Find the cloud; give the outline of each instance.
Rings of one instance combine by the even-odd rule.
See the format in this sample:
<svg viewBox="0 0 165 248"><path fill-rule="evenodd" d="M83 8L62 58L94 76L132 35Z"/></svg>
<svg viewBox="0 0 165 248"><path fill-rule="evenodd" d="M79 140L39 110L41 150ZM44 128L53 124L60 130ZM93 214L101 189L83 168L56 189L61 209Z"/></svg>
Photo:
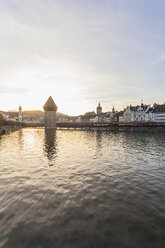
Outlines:
<svg viewBox="0 0 165 248"><path fill-rule="evenodd" d="M103 102L107 106L113 105L114 101L118 106L122 106L128 102L133 101L146 97L148 101L155 101L159 93L159 100L163 99L164 81L164 70L160 68L158 73L153 67L154 58L160 57L156 60L157 64L165 59L164 53L161 57L158 56L164 48L165 37L164 36L164 4L156 4L152 1L148 4L141 0L118 0L88 1L66 0L62 1L44 0L6 0L0 2L0 93L26 95L27 99L24 99L30 106L29 99L31 97L33 103L38 108L41 103L42 94L48 95L53 93L62 106L64 100L70 104L73 98L78 102L84 104L84 109L89 106L95 105L98 100ZM62 93L66 88L69 94ZM157 15L154 9L160 10ZM12 104L17 103L15 97ZM39 95L38 89L42 90ZM19 102L23 99L20 97Z"/></svg>
<svg viewBox="0 0 165 248"><path fill-rule="evenodd" d="M5 85L1 83L0 86L0 94L20 94L25 93L29 90L25 88L15 88L14 86L14 88L7 85Z"/></svg>

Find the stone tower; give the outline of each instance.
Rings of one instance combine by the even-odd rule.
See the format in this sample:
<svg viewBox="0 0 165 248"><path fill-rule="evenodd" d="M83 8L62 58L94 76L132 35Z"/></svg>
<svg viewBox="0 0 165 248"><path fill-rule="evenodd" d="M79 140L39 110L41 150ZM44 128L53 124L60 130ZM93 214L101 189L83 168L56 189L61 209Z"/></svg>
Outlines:
<svg viewBox="0 0 165 248"><path fill-rule="evenodd" d="M23 120L22 112L22 108L23 107L19 106L18 113L18 118L19 122L22 122Z"/></svg>
<svg viewBox="0 0 165 248"><path fill-rule="evenodd" d="M57 107L54 101L51 96L50 96L43 107L43 108L45 112L45 128L48 129L55 129L56 127L56 115Z"/></svg>
<svg viewBox="0 0 165 248"><path fill-rule="evenodd" d="M115 109L113 105L112 111L113 115L115 113Z"/></svg>
<svg viewBox="0 0 165 248"><path fill-rule="evenodd" d="M99 102L97 109L96 110L97 115L100 115L102 112L102 108Z"/></svg>

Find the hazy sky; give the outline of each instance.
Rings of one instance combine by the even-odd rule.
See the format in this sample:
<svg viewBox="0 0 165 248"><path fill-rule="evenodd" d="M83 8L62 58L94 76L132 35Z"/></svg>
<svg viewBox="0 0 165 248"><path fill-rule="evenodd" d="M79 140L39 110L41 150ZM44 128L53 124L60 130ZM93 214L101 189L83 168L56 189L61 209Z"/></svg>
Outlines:
<svg viewBox="0 0 165 248"><path fill-rule="evenodd" d="M104 111L111 110L113 105L119 110L130 104L139 104L141 99L146 103L164 103L165 99L165 0L160 0L0 0L0 110L18 109L20 103L24 109L41 109L48 97L52 95L61 112L69 114L79 114L94 110L99 100Z"/></svg>

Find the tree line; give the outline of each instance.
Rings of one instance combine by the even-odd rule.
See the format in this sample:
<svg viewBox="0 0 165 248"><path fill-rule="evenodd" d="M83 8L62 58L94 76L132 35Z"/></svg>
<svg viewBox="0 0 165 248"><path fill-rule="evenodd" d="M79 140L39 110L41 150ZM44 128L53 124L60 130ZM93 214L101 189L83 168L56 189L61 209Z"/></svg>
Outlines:
<svg viewBox="0 0 165 248"><path fill-rule="evenodd" d="M0 125L3 125L5 122L5 120L2 114L0 112Z"/></svg>

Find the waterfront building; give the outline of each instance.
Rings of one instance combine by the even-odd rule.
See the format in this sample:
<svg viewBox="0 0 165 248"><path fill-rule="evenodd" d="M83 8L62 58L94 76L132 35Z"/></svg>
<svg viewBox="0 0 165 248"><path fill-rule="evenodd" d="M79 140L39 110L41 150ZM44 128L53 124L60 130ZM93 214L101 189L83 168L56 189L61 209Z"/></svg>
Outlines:
<svg viewBox="0 0 165 248"><path fill-rule="evenodd" d="M10 121L17 122L18 120L18 114L15 110L15 112L11 113L13 112L8 113L7 111L5 114L3 112L3 116L6 121Z"/></svg>
<svg viewBox="0 0 165 248"><path fill-rule="evenodd" d="M106 112L101 114L101 118L102 122L110 123L114 122L115 112Z"/></svg>
<svg viewBox="0 0 165 248"><path fill-rule="evenodd" d="M124 110L123 114L123 118L124 122L132 122L133 120L134 113L135 111L135 107L133 107L130 105L131 106L126 106L128 107Z"/></svg>
<svg viewBox="0 0 165 248"><path fill-rule="evenodd" d="M141 106L137 106L135 109L135 111L133 117L133 121L139 122L154 121L153 109L152 109L150 105L147 105L141 104Z"/></svg>
<svg viewBox="0 0 165 248"><path fill-rule="evenodd" d="M56 128L56 118L57 106L54 101L52 97L50 96L43 107L43 108L45 112L45 128L48 129Z"/></svg>
<svg viewBox="0 0 165 248"><path fill-rule="evenodd" d="M65 123L68 122L68 118L64 117L59 117L59 120L57 120L61 123Z"/></svg>
<svg viewBox="0 0 165 248"><path fill-rule="evenodd" d="M95 118L90 118L90 122L93 123L98 123L99 121L99 117L97 116L93 117Z"/></svg>
<svg viewBox="0 0 165 248"><path fill-rule="evenodd" d="M118 122L119 120L119 113L120 112L116 111L113 113L112 122Z"/></svg>
<svg viewBox="0 0 165 248"><path fill-rule="evenodd" d="M87 122L96 123L100 123L104 122L107 123L116 122L117 120L117 113L119 112L115 111L115 109L113 106L112 111L111 113L111 111L102 113L102 108L99 102L97 109L96 107L96 114L93 110L93 112L88 112L81 116L81 122Z"/></svg>
<svg viewBox="0 0 165 248"><path fill-rule="evenodd" d="M123 113L123 118L121 115L119 118L120 122L139 122L154 121L154 117L153 110L150 106L151 105L146 105L142 104L139 106L140 105L135 106L131 106L131 105L126 108Z"/></svg>
<svg viewBox="0 0 165 248"><path fill-rule="evenodd" d="M95 112L94 111L92 112L88 112L84 114L81 118L82 122L90 122L90 120L95 118L97 116Z"/></svg>
<svg viewBox="0 0 165 248"><path fill-rule="evenodd" d="M146 112L145 117L145 121L148 122L154 122L155 120L155 115L154 110L151 106Z"/></svg>
<svg viewBox="0 0 165 248"><path fill-rule="evenodd" d="M154 109L155 121L158 122L165 122L165 104L159 105L160 104L155 104Z"/></svg>
<svg viewBox="0 0 165 248"><path fill-rule="evenodd" d="M120 111L118 114L117 119L118 117L118 122L125 122L124 115L124 111Z"/></svg>
<svg viewBox="0 0 165 248"><path fill-rule="evenodd" d="M19 106L18 113L18 121L21 122L23 121L23 117L22 108L23 107Z"/></svg>
<svg viewBox="0 0 165 248"><path fill-rule="evenodd" d="M81 123L81 116L78 116L76 119L76 123Z"/></svg>
<svg viewBox="0 0 165 248"><path fill-rule="evenodd" d="M59 122L65 122L76 123L80 123L81 121L81 116L68 116L67 118L65 117L61 117L59 118Z"/></svg>

